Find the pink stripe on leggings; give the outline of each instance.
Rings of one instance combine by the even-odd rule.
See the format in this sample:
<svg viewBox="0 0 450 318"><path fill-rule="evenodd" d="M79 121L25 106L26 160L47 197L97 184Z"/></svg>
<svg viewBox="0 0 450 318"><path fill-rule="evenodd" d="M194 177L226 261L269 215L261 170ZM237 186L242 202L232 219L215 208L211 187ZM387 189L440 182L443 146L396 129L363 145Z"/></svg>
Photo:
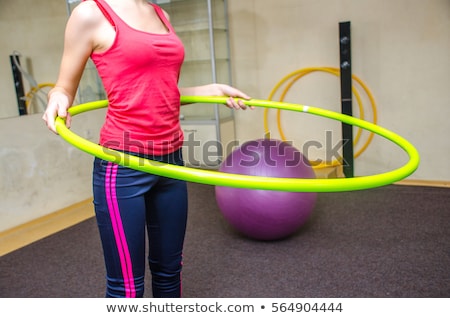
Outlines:
<svg viewBox="0 0 450 318"><path fill-rule="evenodd" d="M125 293L125 297L130 298L136 297L136 292L132 268L132 263L125 235L118 205L115 185L117 175L118 165L110 162L107 167L105 182L106 196L108 208L110 215L112 226L120 260L124 282Z"/></svg>

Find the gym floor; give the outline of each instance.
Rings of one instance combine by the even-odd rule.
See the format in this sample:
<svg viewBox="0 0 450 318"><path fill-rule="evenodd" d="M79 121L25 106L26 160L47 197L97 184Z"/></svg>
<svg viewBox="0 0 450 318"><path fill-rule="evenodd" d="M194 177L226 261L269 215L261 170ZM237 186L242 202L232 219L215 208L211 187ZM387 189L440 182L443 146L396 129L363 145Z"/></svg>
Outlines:
<svg viewBox="0 0 450 318"><path fill-rule="evenodd" d="M313 213L307 224L291 236L283 240L266 242L249 239L232 229L219 212L214 197L214 187L200 184L189 184L190 204L190 214L184 254L183 297L370 297L450 297L450 199L450 188L394 185L368 190L337 193L320 193ZM104 268L100 244L94 218L90 217L82 222L6 254L0 258L0 297L104 297ZM151 297L149 278L147 274L146 297Z"/></svg>

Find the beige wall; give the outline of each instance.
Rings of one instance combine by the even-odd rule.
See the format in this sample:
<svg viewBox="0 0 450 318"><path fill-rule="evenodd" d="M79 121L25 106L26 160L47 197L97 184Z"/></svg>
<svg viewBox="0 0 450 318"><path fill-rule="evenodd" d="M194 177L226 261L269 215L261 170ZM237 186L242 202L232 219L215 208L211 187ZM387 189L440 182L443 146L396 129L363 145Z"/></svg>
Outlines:
<svg viewBox="0 0 450 318"><path fill-rule="evenodd" d="M399 133L418 147L422 157L421 166L411 179L450 181L449 157L448 120L450 116L450 59L450 2L446 0L368 0L362 1L338 0L334 1L316 0L229 0L229 5L234 83L256 98L265 98L280 79L292 71L312 66L335 66L339 65L338 40L338 22L352 21L353 72L368 85L376 99L380 125ZM0 128L0 185L2 196L0 208L0 231L10 228L90 197L91 193L91 157L75 149L47 131L39 114L20 118L3 119ZM42 80L55 80L62 46L62 37L66 15L65 1L61 0L30 1L20 0L10 1L0 0L0 38L3 46L6 41L18 41L17 49L32 57L34 74ZM335 76L324 73L315 73L302 78L288 93L286 100L335 110L339 109L339 82ZM325 131L332 130L337 137L340 125L332 121L295 113L283 114L283 127L288 138L301 148L302 144L309 140L324 142ZM383 172L401 166L406 159L399 150L388 142L375 138L367 150L356 161L356 174L361 175ZM238 112L237 117L237 134L241 141L263 137L263 110L257 109L252 112ZM78 116L73 129L83 136L95 139L103 117L102 111ZM38 29L46 36L45 45L28 48L23 40L31 29ZM11 2L22 3L25 9L23 15L14 17L10 11L5 12ZM29 24L31 18L43 16L49 9L53 13L52 18ZM11 20L23 20L23 26L17 30L7 27ZM8 83L0 82L0 94L5 95L12 89ZM16 100L2 101L0 108L9 108ZM270 124L273 136L277 137L275 121L271 117ZM9 52L0 51L2 64ZM319 151L310 155L318 157L324 154ZM9 71L9 64L1 67Z"/></svg>
<svg viewBox="0 0 450 318"><path fill-rule="evenodd" d="M64 25L67 19L67 12L65 0L42 0L38 1L32 0L0 0L0 67L1 71L0 78L0 118L18 116L17 104L9 57L15 49L22 54L21 64L35 79L39 83L55 81L58 73L58 69L62 48L62 43L64 31ZM25 93L30 88L28 82L24 79Z"/></svg>
<svg viewBox="0 0 450 318"><path fill-rule="evenodd" d="M363 80L375 96L379 119L379 124L403 136L415 145L421 153L422 161L420 168L411 178L434 180L450 180L450 170L448 166L450 147L447 118L450 118L450 0L409 0L383 1L375 0L355 1L347 0L331 1L283 0L279 1L261 0L234 1L230 0L230 16L234 78L235 85L246 90L254 97L266 98L277 83L290 72L312 66L339 66L338 24L342 21L351 21L353 73ZM302 78L289 92L285 100L339 111L339 80L329 73L315 73ZM355 162L357 176L383 172L399 167L407 158L395 147L380 138L374 138L368 149ZM339 133L334 122L294 113L282 113L284 133L299 147L311 139L324 143L324 131L331 129L337 137ZM243 140L261 137L263 133L263 119L261 110L257 110L256 114L238 113L237 135ZM271 117L271 132L274 137L278 136L275 118ZM322 158L323 153L312 153L313 158ZM363 103L368 108L371 103Z"/></svg>
<svg viewBox="0 0 450 318"><path fill-rule="evenodd" d="M87 199L91 197L91 179L92 157L70 146L59 137L51 133L46 127L39 114L6 119L2 119L0 138L0 191L1 195L0 216L0 232L12 227L29 221ZM72 128L74 132L92 141L96 142L100 123L104 117L104 111L101 110L77 116Z"/></svg>

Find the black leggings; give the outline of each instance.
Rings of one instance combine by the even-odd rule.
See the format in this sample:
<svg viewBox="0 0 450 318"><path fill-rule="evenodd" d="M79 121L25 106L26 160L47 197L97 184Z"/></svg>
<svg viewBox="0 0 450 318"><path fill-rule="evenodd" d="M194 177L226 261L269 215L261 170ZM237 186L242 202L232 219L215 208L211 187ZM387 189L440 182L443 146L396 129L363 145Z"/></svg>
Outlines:
<svg viewBox="0 0 450 318"><path fill-rule="evenodd" d="M182 254L187 218L187 191L186 182L150 174L128 168L96 158L94 162L93 177L93 188L96 217L102 243L106 268L107 280L106 297L144 297L144 278L146 266L145 258L146 252L145 231L147 228L149 251L148 260L152 278L152 285L153 297L181 297L181 282ZM149 159L183 165L181 150L170 155L159 157L152 157Z"/></svg>

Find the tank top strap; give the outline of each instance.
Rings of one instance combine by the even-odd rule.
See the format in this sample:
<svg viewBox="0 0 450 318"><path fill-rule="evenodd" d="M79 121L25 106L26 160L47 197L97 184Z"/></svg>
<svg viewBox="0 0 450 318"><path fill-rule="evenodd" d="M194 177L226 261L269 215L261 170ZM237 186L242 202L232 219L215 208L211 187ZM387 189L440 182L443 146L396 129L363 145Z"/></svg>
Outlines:
<svg viewBox="0 0 450 318"><path fill-rule="evenodd" d="M97 5L105 17L110 23L113 27L116 27L117 21L121 21L120 19L115 13L109 5L103 0L94 0L94 1Z"/></svg>
<svg viewBox="0 0 450 318"><path fill-rule="evenodd" d="M172 33L176 33L172 25L168 19L167 18L161 7L153 3L149 2L150 6L151 4L155 10L155 11L160 19L164 24Z"/></svg>

